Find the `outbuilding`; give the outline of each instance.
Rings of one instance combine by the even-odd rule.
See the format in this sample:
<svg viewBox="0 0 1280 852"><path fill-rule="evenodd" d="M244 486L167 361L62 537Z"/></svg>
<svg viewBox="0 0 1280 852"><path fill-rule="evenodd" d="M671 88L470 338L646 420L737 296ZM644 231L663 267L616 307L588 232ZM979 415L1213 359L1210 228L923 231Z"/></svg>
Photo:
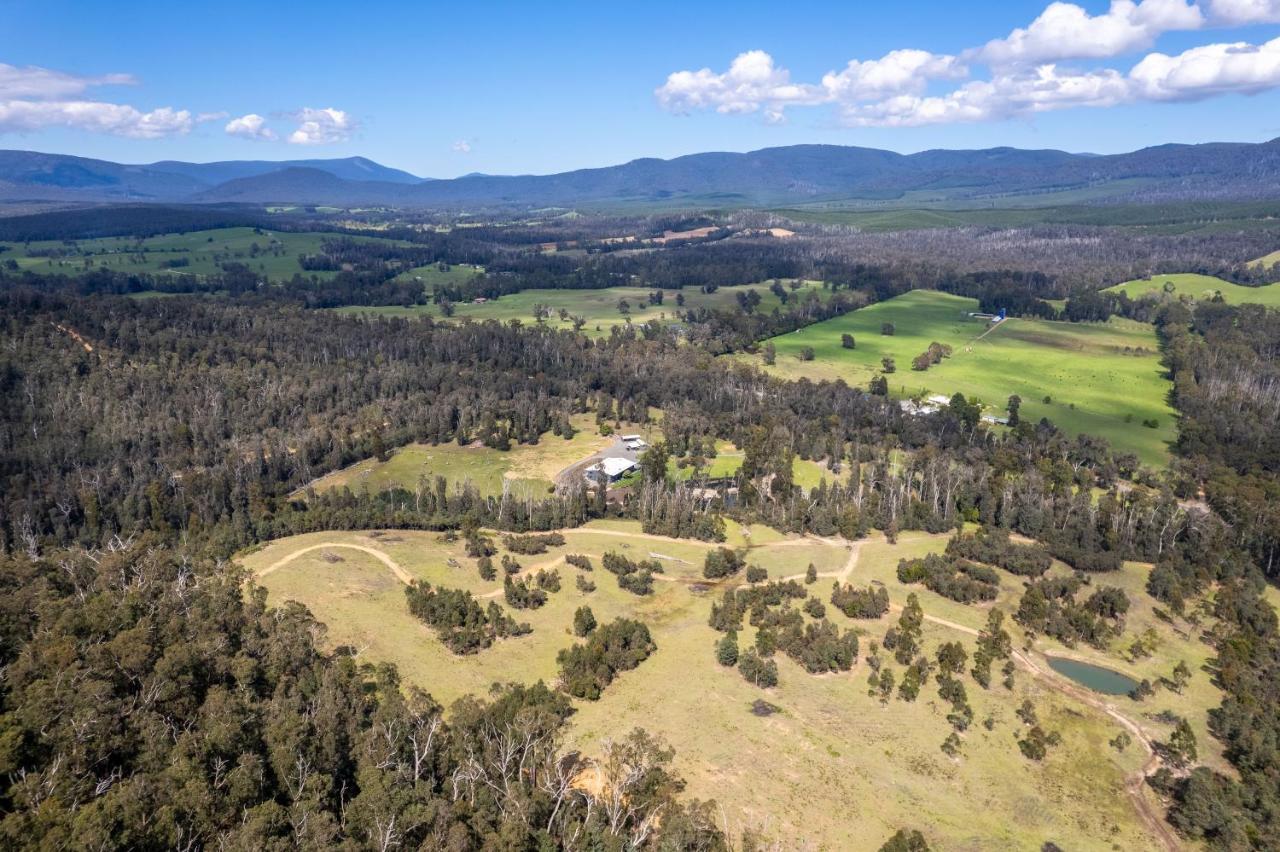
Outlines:
<svg viewBox="0 0 1280 852"><path fill-rule="evenodd" d="M624 476L638 467L635 461L620 457L609 457L587 467L584 472L587 479L591 482L597 484L608 484L616 482Z"/></svg>

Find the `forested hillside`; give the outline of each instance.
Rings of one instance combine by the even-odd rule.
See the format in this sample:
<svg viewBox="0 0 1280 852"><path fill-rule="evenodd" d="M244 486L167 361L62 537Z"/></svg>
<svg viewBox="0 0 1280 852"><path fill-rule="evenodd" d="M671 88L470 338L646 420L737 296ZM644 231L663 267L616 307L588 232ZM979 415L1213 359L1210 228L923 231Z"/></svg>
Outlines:
<svg viewBox="0 0 1280 852"><path fill-rule="evenodd" d="M409 207L464 207L477 204L528 208L549 205L705 205L762 206L836 200L884 201L922 193L946 201L1016 197L1085 189L1095 198L1151 201L1221 199L1273 199L1280 149L1275 140L1259 144L1164 145L1126 153L1098 156L1051 150L932 150L906 155L884 150L832 145L796 145L741 153L711 152L666 159L644 158L613 166L543 175L467 175L449 180L426 181L360 157L337 160L246 161L199 164L167 161L140 166L23 151L0 152L0 199L139 200L324 204L343 206L387 204Z"/></svg>

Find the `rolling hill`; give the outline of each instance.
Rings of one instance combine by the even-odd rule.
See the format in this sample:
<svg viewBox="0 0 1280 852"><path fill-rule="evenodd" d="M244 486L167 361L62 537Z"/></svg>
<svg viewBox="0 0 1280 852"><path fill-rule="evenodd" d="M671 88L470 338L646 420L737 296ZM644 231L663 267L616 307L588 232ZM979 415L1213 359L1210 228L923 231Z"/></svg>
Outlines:
<svg viewBox="0 0 1280 852"><path fill-rule="evenodd" d="M0 151L0 200L116 200L265 203L282 202L344 206L375 203L409 206L527 205L665 205L764 206L834 202L960 203L993 206L1054 193L1083 192L1090 202L1280 198L1280 141L1163 146L1115 155L1076 154L1053 150L931 150L908 155L876 149L830 145L796 145L743 153L709 152L665 160L645 158L614 166L543 175L471 175L449 180L425 180L360 157L333 160L233 161L203 164L167 162L133 166L59 155L14 151Z"/></svg>
<svg viewBox="0 0 1280 852"><path fill-rule="evenodd" d="M258 178L264 188L278 186L273 177L283 172L302 170L310 176L307 192L323 192L328 178L338 180L341 184L375 182L381 187L391 188L422 183L426 180L400 170L387 167L363 157L285 161L226 161L200 164L175 161L165 161L141 165L129 165L73 156L9 150L0 152L0 200L103 201L196 201L204 193L228 182Z"/></svg>

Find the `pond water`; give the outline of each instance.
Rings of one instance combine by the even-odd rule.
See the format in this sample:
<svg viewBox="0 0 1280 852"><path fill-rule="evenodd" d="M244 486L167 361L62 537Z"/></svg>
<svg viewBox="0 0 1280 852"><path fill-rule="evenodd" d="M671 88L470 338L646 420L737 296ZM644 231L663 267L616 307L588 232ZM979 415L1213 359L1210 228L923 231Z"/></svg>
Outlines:
<svg viewBox="0 0 1280 852"><path fill-rule="evenodd" d="M1063 657L1045 656L1049 665L1056 672L1094 691L1108 695L1126 695L1140 684L1136 681L1125 675L1111 669Z"/></svg>

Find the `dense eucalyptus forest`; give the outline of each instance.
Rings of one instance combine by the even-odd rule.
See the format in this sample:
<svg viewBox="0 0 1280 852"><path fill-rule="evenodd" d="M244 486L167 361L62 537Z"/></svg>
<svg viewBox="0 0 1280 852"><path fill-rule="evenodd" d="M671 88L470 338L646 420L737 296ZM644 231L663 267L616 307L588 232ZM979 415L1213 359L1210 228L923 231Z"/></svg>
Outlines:
<svg viewBox="0 0 1280 852"><path fill-rule="evenodd" d="M396 244L330 237L308 267L338 273L265 285L250 267L231 264L209 278L87 269L48 277L0 266L0 724L0 837L6 847L670 849L730 849L711 804L685 799L668 748L640 730L609 743L605 792L575 785L584 758L562 746L569 699L546 687L506 686L445 712L427 693L345 648L323 652L324 627L299 606L270 607L230 560L241 549L294 533L340 529L504 530L516 535L574 527L596 517L632 518L656 534L719 542L727 518L854 541L870 532L948 532L974 521L993 533L955 539L946 556L901 565L899 574L960 602L992 596L989 577L967 559L998 565L1030 579L1018 620L1087 643L1103 640L1128 601L1036 580L1052 556L1100 583L1126 559L1154 563L1147 591L1175 611L1213 587L1215 680L1227 696L1210 723L1236 773L1160 771L1150 781L1172 803L1168 818L1181 833L1223 850L1280 847L1280 625L1261 593L1280 573L1280 314L1257 306L1147 299L1097 292L1098 287L1158 271L1204 271L1244 285L1262 282L1246 261L1273 249L1266 231L1167 235L1088 225L866 233L838 226L801 226L787 239L760 234L777 219L739 216L591 217L434 230L408 218L379 233ZM838 381L782 381L723 353L751 351L763 340L922 287L973 297L1014 314L1093 322L1115 315L1155 323L1180 422L1172 470L1155 473L1098 439L1027 419L995 431L961 395L931 414L910 414L884 395ZM535 496L493 495L441 478L410 490L305 492L316 477L413 442L509 448L570 435L577 414L650 424L660 413L666 452L686 458L718 439L743 448L734 481L674 481L654 466L619 500L580 485ZM593 338L542 323L358 317L320 309L346 305L447 304L541 288L714 288L775 279L821 280L828 299L792 300L768 314L750 306L682 311L679 325L636 324ZM564 658L573 695L589 697L651 650L644 625L614 621ZM465 646L494 642L509 626L477 605L414 588L410 605ZM848 670L859 641L778 621L781 649L811 671ZM24 240L96 237L82 217L48 216L6 226ZM483 274L429 291L398 276L403 269L439 263L483 265ZM794 482L794 459L822 460L838 478L809 491ZM709 233L667 246L612 242L620 232L646 239L702 228ZM876 593L836 589L831 603L853 612ZM154 212L140 211L130 233L147 235Z"/></svg>

